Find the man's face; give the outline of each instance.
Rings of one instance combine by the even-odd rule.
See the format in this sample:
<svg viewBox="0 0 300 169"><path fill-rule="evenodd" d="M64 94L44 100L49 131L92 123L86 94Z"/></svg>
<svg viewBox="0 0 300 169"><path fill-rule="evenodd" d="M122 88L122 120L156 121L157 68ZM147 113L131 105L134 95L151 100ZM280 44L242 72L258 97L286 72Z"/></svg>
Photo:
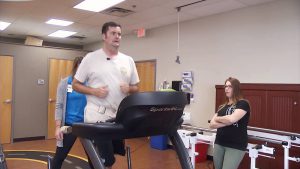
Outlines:
<svg viewBox="0 0 300 169"><path fill-rule="evenodd" d="M102 37L104 41L105 44L106 42L106 44L114 47L118 47L120 46L121 36L121 28L119 27L109 27L108 32L107 30L106 34L103 34Z"/></svg>

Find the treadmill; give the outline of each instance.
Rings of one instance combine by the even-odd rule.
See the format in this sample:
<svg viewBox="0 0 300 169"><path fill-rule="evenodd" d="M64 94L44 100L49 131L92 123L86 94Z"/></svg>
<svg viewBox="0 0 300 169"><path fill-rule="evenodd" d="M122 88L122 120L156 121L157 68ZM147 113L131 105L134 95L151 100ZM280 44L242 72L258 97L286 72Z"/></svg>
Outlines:
<svg viewBox="0 0 300 169"><path fill-rule="evenodd" d="M181 125L183 121L182 117L184 108L187 103L187 97L185 93L181 92L146 92L142 93L138 93L130 95L123 99L119 106L115 119L109 120L109 122L97 123L75 123L72 127L72 133L80 138L80 140L92 163L95 169L106 169L91 140L95 139L110 140L127 139L160 135L167 135L171 141L179 158L182 169L191 169L193 168L187 151L180 137L177 132L177 130Z"/></svg>

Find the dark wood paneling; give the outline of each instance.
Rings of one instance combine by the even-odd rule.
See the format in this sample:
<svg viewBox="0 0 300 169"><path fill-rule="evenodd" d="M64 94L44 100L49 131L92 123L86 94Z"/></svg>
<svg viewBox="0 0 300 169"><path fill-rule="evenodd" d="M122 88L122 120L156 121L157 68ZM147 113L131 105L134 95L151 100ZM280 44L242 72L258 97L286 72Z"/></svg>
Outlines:
<svg viewBox="0 0 300 169"><path fill-rule="evenodd" d="M300 90L300 84L266 84L260 83L262 84L248 83L242 83L240 86L243 91L244 89L251 90L262 90L267 91L265 90L272 91L294 91L299 92ZM222 88L225 86L223 85L216 85L216 87L217 89Z"/></svg>
<svg viewBox="0 0 300 169"><path fill-rule="evenodd" d="M266 92L264 91L246 90L243 91L244 98L248 100L250 104L251 108L251 111L249 125L263 128L266 128L267 126L265 119L267 119L266 114L266 107L263 105L266 105Z"/></svg>
<svg viewBox="0 0 300 169"><path fill-rule="evenodd" d="M284 91L268 91L267 94L268 102L267 106L268 118L268 128L278 130L294 132L292 126L293 116L296 112L294 111L296 111L295 107L293 103L297 98L297 94L296 92Z"/></svg>
<svg viewBox="0 0 300 169"><path fill-rule="evenodd" d="M215 111L216 113L220 105L222 105L225 101L225 95L223 87L221 88L217 88L216 91L216 100Z"/></svg>
<svg viewBox="0 0 300 169"><path fill-rule="evenodd" d="M295 92L297 93L296 96L297 96L293 102L293 107L294 105L293 109L294 109L292 116L292 131L297 132L295 133L300 133L300 123L299 125L300 121L299 123L300 117L300 92ZM298 155L300 156L300 151Z"/></svg>

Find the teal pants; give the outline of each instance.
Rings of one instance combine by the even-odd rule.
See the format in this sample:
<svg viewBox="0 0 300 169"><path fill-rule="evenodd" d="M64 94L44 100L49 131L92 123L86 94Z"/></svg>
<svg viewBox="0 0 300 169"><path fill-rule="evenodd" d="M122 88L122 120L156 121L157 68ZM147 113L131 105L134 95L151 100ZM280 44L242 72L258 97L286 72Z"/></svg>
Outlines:
<svg viewBox="0 0 300 169"><path fill-rule="evenodd" d="M237 169L245 154L245 151L240 150L226 147L216 144L215 143L214 148L213 158L215 169Z"/></svg>

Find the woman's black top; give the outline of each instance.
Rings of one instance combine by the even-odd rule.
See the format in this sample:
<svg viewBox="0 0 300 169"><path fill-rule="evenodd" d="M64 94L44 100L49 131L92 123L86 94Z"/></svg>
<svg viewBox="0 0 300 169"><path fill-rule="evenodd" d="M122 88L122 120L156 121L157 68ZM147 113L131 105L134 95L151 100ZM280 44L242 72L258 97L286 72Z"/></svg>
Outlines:
<svg viewBox="0 0 300 169"><path fill-rule="evenodd" d="M239 100L236 104L228 105L226 105L220 109L217 113L218 115L216 116L220 116L231 115L235 110L236 109L241 109L247 112L240 120L235 123L231 125L219 128L217 130L216 138L215 143L220 145L223 146L236 149L245 151L247 147L248 142L247 127L249 121L250 113L250 107L249 103L245 100Z"/></svg>

